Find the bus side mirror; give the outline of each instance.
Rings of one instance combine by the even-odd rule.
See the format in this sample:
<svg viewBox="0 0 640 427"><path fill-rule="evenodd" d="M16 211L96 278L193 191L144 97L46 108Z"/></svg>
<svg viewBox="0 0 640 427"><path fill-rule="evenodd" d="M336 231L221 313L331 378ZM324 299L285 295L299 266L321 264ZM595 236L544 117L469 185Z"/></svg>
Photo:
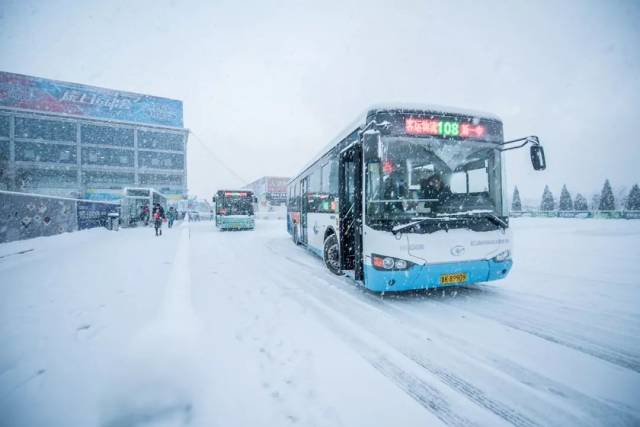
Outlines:
<svg viewBox="0 0 640 427"><path fill-rule="evenodd" d="M537 171L544 170L546 169L546 161L543 147L539 145L532 145L530 148L530 155L533 168Z"/></svg>
<svg viewBox="0 0 640 427"><path fill-rule="evenodd" d="M363 148L364 158L365 162L376 161L379 157L379 147L381 143L381 137L380 132L371 130L369 130L364 133L363 138Z"/></svg>

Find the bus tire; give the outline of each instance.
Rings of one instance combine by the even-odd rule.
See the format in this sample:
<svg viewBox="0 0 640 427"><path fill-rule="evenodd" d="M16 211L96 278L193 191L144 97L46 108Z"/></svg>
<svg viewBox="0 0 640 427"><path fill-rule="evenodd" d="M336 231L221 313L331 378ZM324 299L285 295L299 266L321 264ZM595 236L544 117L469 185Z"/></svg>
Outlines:
<svg viewBox="0 0 640 427"><path fill-rule="evenodd" d="M324 257L323 257L325 264L329 270L333 273L337 275L341 275L343 274L340 268L340 257L339 246L337 238L335 234L331 234L324 240Z"/></svg>

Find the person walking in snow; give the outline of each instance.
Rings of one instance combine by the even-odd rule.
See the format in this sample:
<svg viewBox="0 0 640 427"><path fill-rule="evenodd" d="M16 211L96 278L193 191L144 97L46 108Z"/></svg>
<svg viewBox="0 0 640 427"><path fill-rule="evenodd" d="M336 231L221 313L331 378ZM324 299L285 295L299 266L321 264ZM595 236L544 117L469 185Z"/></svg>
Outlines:
<svg viewBox="0 0 640 427"><path fill-rule="evenodd" d="M176 218L177 213L174 207L170 207L167 214L168 224L168 228L172 228L174 222Z"/></svg>
<svg viewBox="0 0 640 427"><path fill-rule="evenodd" d="M162 235L162 223L165 217L164 210L160 204L156 204L153 209L152 215L154 223L154 225L156 236Z"/></svg>
<svg viewBox="0 0 640 427"><path fill-rule="evenodd" d="M141 210L140 217L141 222L145 223L144 224L144 226L148 226L149 221L150 217L150 214L148 205L144 205Z"/></svg>

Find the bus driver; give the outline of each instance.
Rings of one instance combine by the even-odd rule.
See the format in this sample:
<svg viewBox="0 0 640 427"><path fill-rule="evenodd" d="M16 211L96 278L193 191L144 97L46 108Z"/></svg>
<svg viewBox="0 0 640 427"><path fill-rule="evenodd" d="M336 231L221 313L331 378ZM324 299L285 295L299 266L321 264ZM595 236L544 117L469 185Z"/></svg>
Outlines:
<svg viewBox="0 0 640 427"><path fill-rule="evenodd" d="M448 201L452 194L451 190L448 185L445 184L440 174L436 173L428 178L420 181L421 199L429 199L435 202L436 200L440 204Z"/></svg>

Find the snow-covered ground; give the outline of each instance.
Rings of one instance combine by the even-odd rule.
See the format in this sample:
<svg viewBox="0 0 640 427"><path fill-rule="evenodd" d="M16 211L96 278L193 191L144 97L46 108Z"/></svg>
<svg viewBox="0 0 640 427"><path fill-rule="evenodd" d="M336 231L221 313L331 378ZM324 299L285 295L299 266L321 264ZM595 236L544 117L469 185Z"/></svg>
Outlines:
<svg viewBox="0 0 640 427"><path fill-rule="evenodd" d="M316 257L291 243L282 221L259 221L254 232L217 232L209 221L178 226L156 239L152 229L127 229L116 233L100 229L0 245L0 426L225 426L288 425L320 426L503 425L539 426L640 425L640 221L524 218L512 220L516 239L515 266L507 280L472 288L382 297L357 288L345 278L333 277Z"/></svg>

